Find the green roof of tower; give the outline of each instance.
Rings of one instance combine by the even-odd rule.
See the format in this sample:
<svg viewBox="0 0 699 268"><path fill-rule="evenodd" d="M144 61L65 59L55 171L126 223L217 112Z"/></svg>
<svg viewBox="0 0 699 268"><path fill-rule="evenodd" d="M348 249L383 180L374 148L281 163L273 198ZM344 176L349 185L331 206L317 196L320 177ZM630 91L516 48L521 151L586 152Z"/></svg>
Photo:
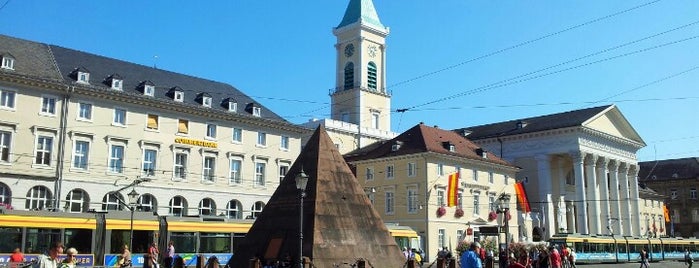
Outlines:
<svg viewBox="0 0 699 268"><path fill-rule="evenodd" d="M364 24L366 24L376 28L382 29L387 28L381 23L375 8L372 1L373 0L350 0L342 20L336 28L340 28L354 23L360 21Z"/></svg>

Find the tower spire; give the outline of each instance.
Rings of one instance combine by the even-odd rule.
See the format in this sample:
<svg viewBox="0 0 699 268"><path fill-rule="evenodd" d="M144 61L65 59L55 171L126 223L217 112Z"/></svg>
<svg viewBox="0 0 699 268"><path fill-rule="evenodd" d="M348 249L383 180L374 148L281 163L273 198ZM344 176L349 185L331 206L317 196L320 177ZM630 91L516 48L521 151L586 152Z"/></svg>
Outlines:
<svg viewBox="0 0 699 268"><path fill-rule="evenodd" d="M359 22L362 24L370 26L374 28L385 29L386 27L381 23L373 3L372 0L350 0L350 1L347 7L343 18L339 25L335 28L339 28Z"/></svg>

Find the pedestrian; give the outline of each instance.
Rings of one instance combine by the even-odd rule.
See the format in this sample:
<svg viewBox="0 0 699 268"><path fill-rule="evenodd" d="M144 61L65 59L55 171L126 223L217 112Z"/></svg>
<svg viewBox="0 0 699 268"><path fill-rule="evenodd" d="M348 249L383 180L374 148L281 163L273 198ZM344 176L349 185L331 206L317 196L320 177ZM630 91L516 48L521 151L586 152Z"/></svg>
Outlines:
<svg viewBox="0 0 699 268"><path fill-rule="evenodd" d="M461 268L482 268L482 262L479 256L478 257L478 253L480 250L480 244L477 242L472 242L470 246L468 251L466 251L462 254L460 262Z"/></svg>
<svg viewBox="0 0 699 268"><path fill-rule="evenodd" d="M641 263L640 268L644 267L649 268L649 258L648 253L646 248L643 248L640 254L639 258L641 259Z"/></svg>
<svg viewBox="0 0 699 268"><path fill-rule="evenodd" d="M561 256L557 249L553 246L549 248L549 252L550 262L551 268L561 268L562 263Z"/></svg>
<svg viewBox="0 0 699 268"><path fill-rule="evenodd" d="M543 248L540 250L538 262L539 264L539 268L549 268L549 253L546 248Z"/></svg>
<svg viewBox="0 0 699 268"><path fill-rule="evenodd" d="M66 258L60 263L59 267L62 268L75 268L77 265L77 256L78 252L75 248L71 247L66 250Z"/></svg>
<svg viewBox="0 0 699 268"><path fill-rule="evenodd" d="M569 257L569 250L567 246L567 244L563 244L562 247L560 254L561 252L562 267L565 268L570 268Z"/></svg>
<svg viewBox="0 0 699 268"><path fill-rule="evenodd" d="M499 268L506 268L507 266L508 257L507 250L506 251L504 247L501 247L499 251L498 258L499 258L498 263L499 261Z"/></svg>
<svg viewBox="0 0 699 268"><path fill-rule="evenodd" d="M118 267L124 268L127 267L131 267L132 265L131 253L128 246L126 244L122 246L122 253L119 257L118 264L117 262Z"/></svg>
<svg viewBox="0 0 699 268"><path fill-rule="evenodd" d="M156 242L152 242L149 248L148 253L150 256L151 261L152 263L152 267L157 268L159 268L158 259L159 261L159 250L157 247L157 246Z"/></svg>
<svg viewBox="0 0 699 268"><path fill-rule="evenodd" d="M685 264L689 267L687 268L692 268L693 264L693 258L691 254L691 253L687 247L685 250L685 257L684 255Z"/></svg>
<svg viewBox="0 0 699 268"><path fill-rule="evenodd" d="M571 266L571 268L577 268L576 263L575 265L576 257L575 250L572 248L570 248L569 253L569 262Z"/></svg>
<svg viewBox="0 0 699 268"><path fill-rule="evenodd" d="M10 256L9 263L10 261L10 267L19 267L21 263L26 261L26 260L23 254L20 249L21 248L15 248L13 252Z"/></svg>
<svg viewBox="0 0 699 268"><path fill-rule="evenodd" d="M220 264L218 259L215 255L213 256L212 256L208 259L206 264L205 267L208 268L219 268L220 266ZM268 266L272 267L272 261L270 260L266 262Z"/></svg>
<svg viewBox="0 0 699 268"><path fill-rule="evenodd" d="M50 246L48 250L48 255L43 255L43 254L38 257L38 260L34 266L34 268L58 268L59 260L59 255L63 253L64 247L62 242L58 241L54 241Z"/></svg>
<svg viewBox="0 0 699 268"><path fill-rule="evenodd" d="M409 260L410 260L410 256L411 254L410 249L409 251L407 247L403 247L403 252L402 252L406 262Z"/></svg>
<svg viewBox="0 0 699 268"><path fill-rule="evenodd" d="M169 241L167 251L167 258L164 262L164 263L166 266L166 268L172 268L174 267L175 255L175 250L174 243L173 241Z"/></svg>

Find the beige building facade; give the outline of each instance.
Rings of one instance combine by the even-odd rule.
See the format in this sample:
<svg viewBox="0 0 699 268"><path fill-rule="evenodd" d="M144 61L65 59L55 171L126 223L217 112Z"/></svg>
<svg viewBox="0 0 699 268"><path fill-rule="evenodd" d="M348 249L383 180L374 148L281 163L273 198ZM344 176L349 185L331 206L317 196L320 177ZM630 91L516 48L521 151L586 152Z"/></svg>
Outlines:
<svg viewBox="0 0 699 268"><path fill-rule="evenodd" d="M301 137L309 130L289 123L232 86L60 47L0 35L0 54L6 64L0 71L0 92L2 99L0 110L0 133L2 141L2 158L0 162L0 201L16 210L44 210L76 213L94 211L125 210L126 193L134 189L140 194L138 204L141 211L180 217L219 217L227 219L254 218L261 210L300 151Z"/></svg>

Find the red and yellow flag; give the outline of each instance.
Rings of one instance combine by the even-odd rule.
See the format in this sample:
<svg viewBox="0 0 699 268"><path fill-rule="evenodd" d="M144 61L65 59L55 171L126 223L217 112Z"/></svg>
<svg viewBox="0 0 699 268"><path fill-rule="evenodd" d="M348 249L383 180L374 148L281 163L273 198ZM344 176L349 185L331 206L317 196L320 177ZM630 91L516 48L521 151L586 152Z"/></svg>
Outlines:
<svg viewBox="0 0 699 268"><path fill-rule="evenodd" d="M518 182L514 184L515 188L515 192L517 196L517 199L519 207L521 208L523 212L529 212L531 211L530 204L529 204L525 189L524 188L523 182Z"/></svg>
<svg viewBox="0 0 699 268"><path fill-rule="evenodd" d="M663 210L665 222L669 222L671 221L668 208L666 207L668 206L664 204L663 206Z"/></svg>
<svg viewBox="0 0 699 268"><path fill-rule="evenodd" d="M459 175L458 171L454 173L449 175L448 180L447 206L450 207L456 206L458 202Z"/></svg>

